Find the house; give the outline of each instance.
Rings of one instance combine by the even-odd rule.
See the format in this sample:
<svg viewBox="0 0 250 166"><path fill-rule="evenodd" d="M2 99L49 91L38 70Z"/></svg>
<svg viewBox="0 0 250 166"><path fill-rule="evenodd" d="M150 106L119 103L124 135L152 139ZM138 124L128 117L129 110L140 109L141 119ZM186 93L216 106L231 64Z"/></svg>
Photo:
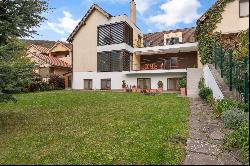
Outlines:
<svg viewBox="0 0 250 166"><path fill-rule="evenodd" d="M48 81L49 78L51 74L55 74L57 75L64 76L66 81L65 82L67 83L66 88L71 87L71 53L72 55L71 48L71 44L59 41L58 41L50 48L43 47L38 45L32 44L28 47L27 55L31 60L32 61L38 63L38 68L34 71L42 77L44 81Z"/></svg>
<svg viewBox="0 0 250 166"><path fill-rule="evenodd" d="M233 0L231 1L226 3L224 10L221 14L222 18L216 25L214 31L213 29L213 33L217 32L221 32L223 40L226 41L227 39L227 43L231 43L231 47L234 47L234 39L239 32L245 30L249 29L249 0ZM208 12L214 8L218 6L221 2L221 0L217 0L214 5L197 20L197 24L206 24L206 22L210 20Z"/></svg>
<svg viewBox="0 0 250 166"><path fill-rule="evenodd" d="M158 89L157 84L159 80L163 81L163 88L165 92L178 91L178 80L187 74L187 68L202 68L200 61L200 57L197 51L197 43L194 37L195 28L187 28L161 32L157 32L144 35L136 25L136 5L134 0L130 1L130 18L125 15L113 16L94 3L67 39L68 42L72 43L72 69L73 79L72 88L75 89L122 90L122 81L125 80L126 84L130 86L136 86L141 89Z"/></svg>

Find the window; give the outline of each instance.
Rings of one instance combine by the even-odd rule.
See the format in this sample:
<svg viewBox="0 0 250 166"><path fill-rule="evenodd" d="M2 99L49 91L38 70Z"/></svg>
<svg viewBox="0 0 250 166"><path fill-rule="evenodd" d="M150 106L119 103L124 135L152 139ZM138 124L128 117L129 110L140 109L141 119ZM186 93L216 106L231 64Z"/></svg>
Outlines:
<svg viewBox="0 0 250 166"><path fill-rule="evenodd" d="M171 57L170 60L170 69L173 69L178 68L178 58L176 57Z"/></svg>
<svg viewBox="0 0 250 166"><path fill-rule="evenodd" d="M92 79L84 79L84 89L87 90L92 90Z"/></svg>
<svg viewBox="0 0 250 166"><path fill-rule="evenodd" d="M240 0L239 3L239 11L240 17L248 17L249 15L249 0Z"/></svg>
<svg viewBox="0 0 250 166"><path fill-rule="evenodd" d="M128 23L124 22L121 22L117 23L98 26L98 31L97 29L98 35L98 41L97 45L99 46L115 44L126 43L131 46L133 47L133 29Z"/></svg>
<svg viewBox="0 0 250 166"><path fill-rule="evenodd" d="M101 79L101 89L104 90L111 90L111 79Z"/></svg>
<svg viewBox="0 0 250 166"><path fill-rule="evenodd" d="M151 79L149 78L138 78L137 81L137 87L141 89L151 89Z"/></svg>
<svg viewBox="0 0 250 166"><path fill-rule="evenodd" d="M98 53L97 58L97 68L98 72L117 72L126 71L130 71L130 58L132 54L124 51L114 51L110 52L104 52Z"/></svg>
<svg viewBox="0 0 250 166"><path fill-rule="evenodd" d="M173 37L171 38L167 38L166 41L166 45L172 45L180 43L179 42L179 38L175 38Z"/></svg>
<svg viewBox="0 0 250 166"><path fill-rule="evenodd" d="M180 78L168 78L168 84L167 82L168 87L167 85L167 90L172 91L178 91L179 89L178 83L179 79Z"/></svg>

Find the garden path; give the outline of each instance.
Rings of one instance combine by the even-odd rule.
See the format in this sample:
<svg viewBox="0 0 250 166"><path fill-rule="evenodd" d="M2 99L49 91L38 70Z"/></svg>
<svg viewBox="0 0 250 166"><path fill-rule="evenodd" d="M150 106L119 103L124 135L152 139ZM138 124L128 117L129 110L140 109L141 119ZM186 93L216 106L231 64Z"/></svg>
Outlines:
<svg viewBox="0 0 250 166"><path fill-rule="evenodd" d="M223 148L223 139L225 134L223 133L220 121L212 117L212 110L210 107L203 103L201 99L197 98L190 98L190 107L191 111L189 119L189 136L186 143L186 158L183 165L241 165L242 163L238 161L233 153L224 151Z"/></svg>

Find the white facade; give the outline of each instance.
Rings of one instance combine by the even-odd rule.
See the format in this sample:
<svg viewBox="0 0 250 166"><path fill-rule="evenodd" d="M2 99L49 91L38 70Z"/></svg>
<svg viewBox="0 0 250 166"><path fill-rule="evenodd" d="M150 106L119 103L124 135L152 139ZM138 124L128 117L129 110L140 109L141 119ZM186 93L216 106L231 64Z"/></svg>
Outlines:
<svg viewBox="0 0 250 166"><path fill-rule="evenodd" d="M213 98L216 99L220 100L224 98L224 96L221 91L218 85L215 80L215 78L214 78L212 73L209 68L208 65L205 65L203 69L203 76L205 81L205 85L210 88L212 89L213 93Z"/></svg>
<svg viewBox="0 0 250 166"><path fill-rule="evenodd" d="M185 74L186 76L186 70L184 69L180 69L180 71L172 72L174 71L168 71L156 73L141 73L133 73L133 74L129 72L74 72L73 75L73 89L84 89L84 79L92 79L92 86L94 90L97 90L101 89L101 79L111 79L111 89L114 90L121 90L122 88L122 81L125 80L125 81L128 86L129 87L135 85L137 86L137 78L150 78L151 80L151 89L156 89L158 88L157 84L159 80L164 82L163 83L163 90L167 91L167 79L170 78L182 78Z"/></svg>

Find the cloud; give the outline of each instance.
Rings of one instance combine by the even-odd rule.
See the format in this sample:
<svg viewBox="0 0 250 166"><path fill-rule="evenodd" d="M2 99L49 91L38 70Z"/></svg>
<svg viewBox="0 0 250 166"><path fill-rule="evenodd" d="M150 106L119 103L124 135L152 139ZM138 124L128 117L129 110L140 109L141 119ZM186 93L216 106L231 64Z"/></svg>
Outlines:
<svg viewBox="0 0 250 166"><path fill-rule="evenodd" d="M47 24L50 29L57 33L62 34L66 34L71 33L76 26L80 20L80 19L75 20L70 12L66 11L63 11L63 15L64 15L63 17L58 19L58 22L49 22L48 20Z"/></svg>
<svg viewBox="0 0 250 166"><path fill-rule="evenodd" d="M157 14L159 15L152 16L148 19L149 23L157 25L159 28L160 29L166 29L174 26L180 23L189 24L196 20L200 17L200 13L199 15L198 10L201 6L200 2L197 0L167 0L165 3L160 6L160 9L164 12L161 14Z"/></svg>
<svg viewBox="0 0 250 166"><path fill-rule="evenodd" d="M156 1L152 0L136 0L136 4L137 10L142 16L147 10L149 10L152 5L156 3Z"/></svg>

